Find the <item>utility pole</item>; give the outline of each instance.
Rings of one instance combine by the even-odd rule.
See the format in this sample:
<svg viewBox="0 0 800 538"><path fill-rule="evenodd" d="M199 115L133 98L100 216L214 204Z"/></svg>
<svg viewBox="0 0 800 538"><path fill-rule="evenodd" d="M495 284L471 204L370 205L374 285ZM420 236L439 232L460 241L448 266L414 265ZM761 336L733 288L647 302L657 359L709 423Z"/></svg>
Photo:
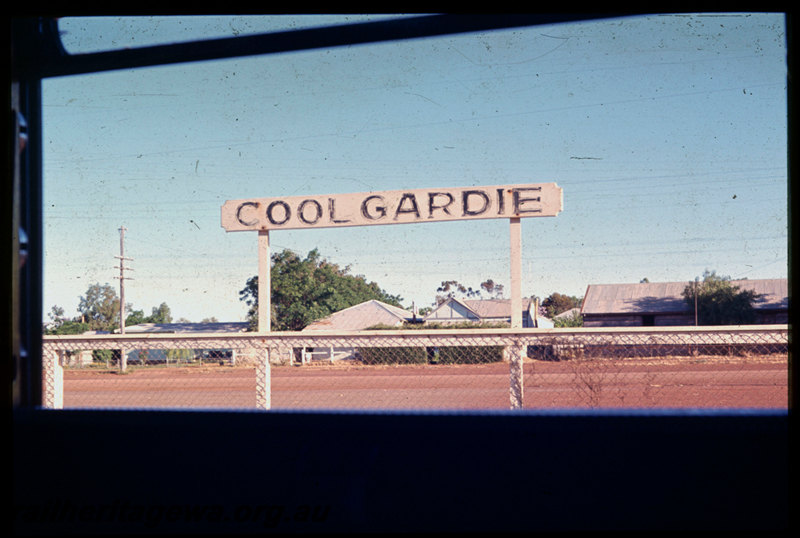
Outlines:
<svg viewBox="0 0 800 538"><path fill-rule="evenodd" d="M133 259L124 256L124 236L126 229L123 225L119 230L120 234L120 256L114 256L120 260L119 265L114 268L119 268L120 272L119 277L114 277L120 279L120 305L119 309L120 331L121 335L125 333L125 292L124 281L133 279L125 276L125 271L128 270L132 271L132 269L124 266L126 260L132 261Z"/></svg>
<svg viewBox="0 0 800 538"><path fill-rule="evenodd" d="M125 260L133 260L124 256L124 236L126 229L123 225L119 230L120 234L120 255L116 257L119 259L119 267L120 273L119 277L120 283L120 304L119 308L120 334L125 334L125 299L124 284L125 280L130 280L131 278L125 276L125 270L133 270L125 266ZM119 369L123 374L126 370L127 364L126 350L123 346L119 351Z"/></svg>

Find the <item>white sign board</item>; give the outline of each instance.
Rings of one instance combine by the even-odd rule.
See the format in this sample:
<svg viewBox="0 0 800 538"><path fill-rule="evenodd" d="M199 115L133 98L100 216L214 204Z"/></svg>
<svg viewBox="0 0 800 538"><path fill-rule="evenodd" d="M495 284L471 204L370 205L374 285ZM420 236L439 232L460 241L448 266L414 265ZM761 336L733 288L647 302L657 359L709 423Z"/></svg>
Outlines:
<svg viewBox="0 0 800 538"><path fill-rule="evenodd" d="M562 209L562 189L553 183L387 191L343 194L265 198L225 201L221 211L221 225L227 231L267 231L272 230L396 224L478 219L556 216Z"/></svg>

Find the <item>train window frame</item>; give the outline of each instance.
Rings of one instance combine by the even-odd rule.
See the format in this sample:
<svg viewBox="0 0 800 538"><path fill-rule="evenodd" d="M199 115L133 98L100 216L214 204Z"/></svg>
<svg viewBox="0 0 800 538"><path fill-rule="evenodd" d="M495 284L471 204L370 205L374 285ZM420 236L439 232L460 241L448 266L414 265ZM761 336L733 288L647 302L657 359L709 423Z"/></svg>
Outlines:
<svg viewBox="0 0 800 538"><path fill-rule="evenodd" d="M616 412L605 410L534 413L526 410L501 412L386 413L381 411L335 412L185 412L41 409L42 241L42 81L47 78L167 64L509 28L622 17L627 14L433 15L69 56L60 45L56 19L20 18L12 20L11 136L14 167L5 210L12 217L8 248L13 278L5 285L12 300L12 318L4 327L14 361L14 503L55 500L67 502L26 521L22 530L48 534L55 529L76 531L76 506L96 507L110 495L123 496L105 507L120 511L130 497L178 495L177 503L200 509L207 500L231 503L249 497L255 504L225 506L253 514L269 500L312 502L333 500L338 512L324 531L512 530L640 530L647 528L783 529L788 523L788 435L792 393L788 412L737 411L673 413L669 410ZM198 481L194 475L196 465L209 465L209 455L188 450L177 464L159 458L152 467L120 453L106 454L101 467L78 451L95 441L104 449L117 449L122 439L145 446L152 436L174 448L234 437L233 460L251 458L251 466L235 466L217 453L213 462L218 472ZM183 522L182 531L209 533L209 529L264 532L264 521L214 521L214 528L203 519ZM93 532L176 530L176 526L135 527L136 521L103 519ZM67 447L74 458L54 473L53 451ZM26 263L19 272L21 230L28 239ZM792 20L787 16L789 73L794 65L791 50ZM171 480L156 489L143 476ZM596 459L583 457L586 444L599 451ZM656 476L655 486L642 492L643 479ZM469 450L483 450L483 464L477 464ZM382 469L389 475L382 483L372 479ZM791 85L788 90L790 133L792 121ZM49 481L62 489L48 490L38 487ZM306 532L312 529L302 520L294 528ZM525 479L536 485L525 491L519 486ZM70 442L76 431L85 436L77 444ZM698 476L708 479L699 487L693 487ZM472 498L486 492L484 503ZM332 442L321 446L320 437Z"/></svg>

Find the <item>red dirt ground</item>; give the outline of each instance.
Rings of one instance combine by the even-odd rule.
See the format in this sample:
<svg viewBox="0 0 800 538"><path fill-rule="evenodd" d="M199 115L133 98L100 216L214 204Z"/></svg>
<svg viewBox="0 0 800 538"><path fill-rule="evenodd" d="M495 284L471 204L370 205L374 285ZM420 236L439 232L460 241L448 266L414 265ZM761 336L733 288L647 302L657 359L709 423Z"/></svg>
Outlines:
<svg viewBox="0 0 800 538"><path fill-rule="evenodd" d="M654 359L544 362L526 360L523 365L525 409L583 408L788 408L788 369L785 357ZM483 365L411 366L273 366L271 370L271 407L277 409L508 409L510 405L509 387L510 371L507 362ZM126 374L73 369L64 371L64 408L146 408L255 409L255 369L251 367L207 366L203 367L133 368Z"/></svg>

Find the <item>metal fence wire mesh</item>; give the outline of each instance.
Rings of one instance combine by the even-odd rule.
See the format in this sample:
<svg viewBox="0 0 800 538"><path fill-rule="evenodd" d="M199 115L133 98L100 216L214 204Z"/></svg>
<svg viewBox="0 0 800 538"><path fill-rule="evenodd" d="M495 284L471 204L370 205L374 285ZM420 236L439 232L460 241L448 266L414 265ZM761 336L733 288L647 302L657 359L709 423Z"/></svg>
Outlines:
<svg viewBox="0 0 800 538"><path fill-rule="evenodd" d="M525 409L590 407L751 407L788 408L788 326L738 326L734 327L516 330L498 329L367 331L344 333L251 333L199 335L44 336L44 385L45 407L293 409Z"/></svg>

